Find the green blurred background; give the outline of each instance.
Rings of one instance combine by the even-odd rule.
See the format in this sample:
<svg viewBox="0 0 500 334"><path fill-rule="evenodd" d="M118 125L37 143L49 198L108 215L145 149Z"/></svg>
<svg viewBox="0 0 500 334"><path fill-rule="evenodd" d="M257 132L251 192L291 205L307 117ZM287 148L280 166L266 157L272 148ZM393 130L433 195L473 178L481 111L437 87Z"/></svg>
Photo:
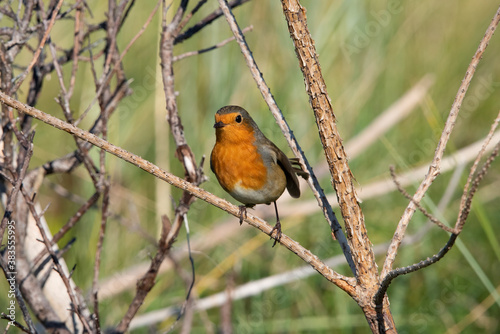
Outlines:
<svg viewBox="0 0 500 334"><path fill-rule="evenodd" d="M443 125L466 69L498 5L492 1L303 1L341 134L346 143L429 73L435 82L412 113L349 163L361 190L373 182L388 178L390 164L402 173L424 165L431 160ZM388 291L392 312L400 333L498 333L500 329L500 266L499 215L500 160L493 164L474 200L471 214L458 243L445 258L431 267L395 280ZM174 67L179 110L187 140L198 160L210 154L214 142L213 117L218 108L228 104L239 104L250 112L265 134L290 155L286 142L259 93L236 43L232 42L222 48L177 62ZM202 298L224 290L228 284L239 285L302 266L303 262L283 247L272 248L268 237L246 226L236 229L237 219L201 201L196 201L189 212L196 273L195 294ZM232 324L235 333L367 333L369 328L360 309L346 294L317 274L233 303ZM325 160L293 47L279 1L253 1L233 10L241 28L253 25L253 30L245 35L265 79L311 164L318 167ZM110 155L106 165L112 184L111 211L103 252L101 276L104 283L115 274L147 262L154 253L160 214L171 214L171 196L177 202L180 192L169 187L159 195L154 192L159 183L150 175ZM125 70L132 83L133 94L125 99L110 120L109 138L111 142L182 176L181 164L173 157L174 148L164 116L164 97L158 70L158 41L159 21L157 16L124 59ZM474 77L446 153L450 154L485 137L500 107L500 35L492 39ZM82 166L74 174L50 176L43 185L39 197L42 206L50 204L45 216L54 234L93 192L93 186ZM94 207L59 245L63 245L73 236L78 240L65 256L68 266L78 265L72 278L85 292L90 290L101 211ZM281 209L284 232L323 259L341 254L338 244L332 241L328 227L319 211L289 216ZM362 205L370 238L374 245L389 241L407 202L398 192L390 192L365 200ZM140 310L141 314L182 303L187 288L175 271L170 270L158 277L156 285ZM38 123L32 167L75 150L74 142L69 135ZM417 262L437 252L447 240L447 234L434 226L421 240L400 250L396 265L403 266ZM223 17L174 49L176 55L212 46L232 35ZM117 325L134 295L135 284L122 292L100 298L102 327ZM118 44L122 50L144 23L154 6L154 2L142 2L134 7L119 36ZM72 109L81 113L95 96L89 64L81 63ZM55 74L45 83L37 108L63 119L60 109L54 99L60 89ZM193 333L217 332L220 327L221 310L214 308L194 314ZM425 206L432 211L440 200L453 174L446 172L438 178L426 196ZM449 204L438 216L454 225L469 163ZM221 188L205 162L205 171L209 179L201 187L236 203ZM183 230L174 246L179 266L189 273L189 262L182 252L187 242ZM53 40L73 42L67 26L58 23L53 30ZM88 0L95 22L104 19L106 4ZM158 324L136 329L133 334L168 329L174 319L170 318ZM217 1L210 1L194 17L188 27L218 7ZM420 230L427 221L422 214L416 213L409 228L409 234ZM79 198L73 199L58 195L51 187L60 183ZM333 193L329 175L323 174L320 181L327 194ZM218 242L212 242L222 225L231 231ZM98 112L95 107L81 126L87 129ZM311 192L307 190L292 205L313 199ZM346 265L333 268L341 273L350 274ZM0 281L0 289L7 289L6 281ZM6 296L0 294L0 305L4 305ZM406 188L411 192L415 191L417 183ZM380 268L383 262L383 254L377 257ZM272 214L267 221L274 223Z"/></svg>

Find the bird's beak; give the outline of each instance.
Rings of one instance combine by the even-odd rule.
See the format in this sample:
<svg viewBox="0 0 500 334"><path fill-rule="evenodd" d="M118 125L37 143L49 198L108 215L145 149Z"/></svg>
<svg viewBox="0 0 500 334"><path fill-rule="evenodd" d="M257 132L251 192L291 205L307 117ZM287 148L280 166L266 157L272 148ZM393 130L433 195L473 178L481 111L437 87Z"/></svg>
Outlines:
<svg viewBox="0 0 500 334"><path fill-rule="evenodd" d="M216 128L221 128L227 125L221 121L218 122L216 122L213 127Z"/></svg>

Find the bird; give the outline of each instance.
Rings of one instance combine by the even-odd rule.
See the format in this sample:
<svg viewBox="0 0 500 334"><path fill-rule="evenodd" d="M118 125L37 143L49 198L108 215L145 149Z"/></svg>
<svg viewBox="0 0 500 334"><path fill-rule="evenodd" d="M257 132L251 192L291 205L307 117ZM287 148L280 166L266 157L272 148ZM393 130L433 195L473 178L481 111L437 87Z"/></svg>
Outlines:
<svg viewBox="0 0 500 334"><path fill-rule="evenodd" d="M216 141L210 156L210 167L222 188L235 199L244 204L239 206L240 226L246 216L246 209L251 208L257 204L267 204L274 203L276 222L270 234L272 239L275 232L273 248L281 238L282 232L276 201L283 193L286 188L291 196L296 199L301 195L297 173L302 176L307 173L292 165L298 165L298 159L290 159L270 140L263 134L248 112L240 106L231 105L220 108L215 115L215 125Z"/></svg>

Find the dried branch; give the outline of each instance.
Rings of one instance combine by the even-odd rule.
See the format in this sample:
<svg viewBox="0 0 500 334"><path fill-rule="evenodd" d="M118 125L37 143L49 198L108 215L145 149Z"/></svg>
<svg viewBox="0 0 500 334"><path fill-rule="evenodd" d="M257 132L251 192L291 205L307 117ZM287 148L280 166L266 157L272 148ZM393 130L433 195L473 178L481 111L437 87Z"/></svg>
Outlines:
<svg viewBox="0 0 500 334"><path fill-rule="evenodd" d="M7 203L0 227L0 236L4 237L3 236L8 222L12 215L12 214L18 194L21 188L23 180L24 180L29 163L30 159L26 156L21 166L20 171L16 179L15 178L15 183L12 190L9 195ZM29 152L29 148L27 151ZM26 154L29 155L29 153Z"/></svg>
<svg viewBox="0 0 500 334"><path fill-rule="evenodd" d="M110 185L108 179L100 183L103 183L103 199L101 219L101 223L99 232L99 236L96 248L95 258L94 263L94 274L92 284L92 303L94 307L94 313L95 317L94 322L94 326L97 332L100 332L100 323L98 291L99 289L98 285L100 268L102 248L106 231L107 219L109 215L109 206L110 198L109 194L110 190ZM101 172L104 178L105 169L101 167Z"/></svg>
<svg viewBox="0 0 500 334"><path fill-rule="evenodd" d="M397 251L405 234L408 224L416 209L415 202L419 202L423 197L435 179L440 174L441 162L445 148L455 124L462 103L478 64L488 44L500 21L500 7L499 7L486 31L485 35L480 42L478 48L471 61L468 67L464 78L459 88L446 122L432 162L429 167L427 174L413 197L414 201L410 202L404 212L399 222L391 242L383 267L381 275L383 279L391 270L397 254Z"/></svg>
<svg viewBox="0 0 500 334"><path fill-rule="evenodd" d="M378 280L378 274L376 269L374 255L371 249L371 244L367 237L363 214L359 205L352 174L348 165L347 157L343 147L341 138L336 125L336 120L331 103L321 71L314 43L308 29L305 10L298 1L288 1L282 0L282 6L292 41L294 42L296 54L304 77L306 90L310 98L310 103L315 115L320 137L332 177L332 184L336 192L341 212L344 219L347 236L356 269L355 274L359 283L368 288L374 285Z"/></svg>
<svg viewBox="0 0 500 334"><path fill-rule="evenodd" d="M461 232L470 212L471 208L471 204L473 197L478 189L479 184L486 174L495 158L498 156L500 148L500 142L498 142L494 149L479 172L476 176L473 181L470 189L466 196L465 203L464 207L459 212L459 213L455 229L457 234Z"/></svg>
<svg viewBox="0 0 500 334"><path fill-rule="evenodd" d="M198 198L223 210L239 218L239 207L196 186L191 183L161 169L157 166L142 158L110 143L84 130L78 128L72 125L32 107L25 105L0 91L0 101L5 104L10 106L39 120L71 134L75 134L80 138L134 165L159 178L178 188L185 190ZM284 234L281 239L282 245L294 253L300 258L309 264L324 277L350 294L354 293L355 280L336 273L322 262L319 258L303 247L298 243ZM272 227L264 221L249 213L245 221L269 236L271 235Z"/></svg>

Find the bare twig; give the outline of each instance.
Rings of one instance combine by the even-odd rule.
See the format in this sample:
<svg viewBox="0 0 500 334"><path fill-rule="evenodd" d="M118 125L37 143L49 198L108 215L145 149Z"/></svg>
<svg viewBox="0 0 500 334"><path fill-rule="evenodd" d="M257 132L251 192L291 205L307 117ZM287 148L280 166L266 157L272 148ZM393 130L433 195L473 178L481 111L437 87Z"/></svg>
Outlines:
<svg viewBox="0 0 500 334"><path fill-rule="evenodd" d="M500 142L498 142L493 151L488 158L481 169L473 180L470 189L468 193L464 193L463 196L466 196L464 206L459 212L455 229L457 234L461 232L471 210L471 205L473 197L478 189L479 184L486 174L491 166L491 164L498 155L500 150Z"/></svg>
<svg viewBox="0 0 500 334"><path fill-rule="evenodd" d="M399 246L405 234L408 224L416 209L415 202L419 202L423 197L436 177L440 174L441 162L445 148L455 124L462 103L478 64L491 38L497 27L500 20L500 7L499 7L486 31L485 35L480 42L478 48L471 61L468 67L464 78L459 88L446 122L432 162L429 167L427 174L413 197L414 200L409 203L399 222L391 242L382 270L381 277L384 279L391 269L395 260Z"/></svg>

